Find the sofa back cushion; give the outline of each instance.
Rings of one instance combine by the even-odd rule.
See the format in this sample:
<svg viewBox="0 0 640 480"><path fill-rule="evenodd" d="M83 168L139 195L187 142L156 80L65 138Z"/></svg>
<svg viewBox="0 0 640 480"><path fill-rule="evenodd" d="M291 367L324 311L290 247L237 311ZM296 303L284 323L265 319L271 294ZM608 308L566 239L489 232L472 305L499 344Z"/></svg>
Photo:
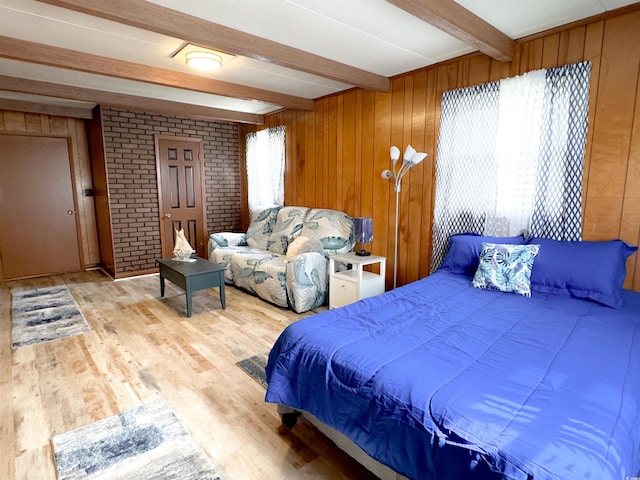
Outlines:
<svg viewBox="0 0 640 480"><path fill-rule="evenodd" d="M267 249L269 244L269 240L273 230L274 225L276 221L277 215L281 207L272 207L256 212L252 216L250 225L247 231L247 245L252 248L261 249Z"/></svg>
<svg viewBox="0 0 640 480"><path fill-rule="evenodd" d="M354 246L353 225L353 219L344 213L339 211L324 209L311 209L306 217L301 231L301 235L307 237L317 239L322 243L325 255L340 254L347 253L353 250Z"/></svg>
<svg viewBox="0 0 640 480"><path fill-rule="evenodd" d="M303 222L310 209L306 207L290 206L281 207L278 212L276 221L269 239L268 248L271 252L281 255L285 255L289 244L300 234L303 226Z"/></svg>

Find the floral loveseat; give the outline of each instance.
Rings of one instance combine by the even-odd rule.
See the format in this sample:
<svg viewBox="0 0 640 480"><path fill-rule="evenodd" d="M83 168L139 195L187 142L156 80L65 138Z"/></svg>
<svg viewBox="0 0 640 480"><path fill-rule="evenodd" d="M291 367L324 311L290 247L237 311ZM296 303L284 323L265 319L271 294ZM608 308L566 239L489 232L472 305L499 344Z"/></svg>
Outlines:
<svg viewBox="0 0 640 480"><path fill-rule="evenodd" d="M297 312L303 312L321 305L325 302L328 288L328 259L330 255L350 252L354 249L353 220L343 212L294 206L268 208L253 215L247 234L226 232L210 234L208 245L210 262L225 264L225 281L256 294L263 299L282 307L290 307Z"/></svg>

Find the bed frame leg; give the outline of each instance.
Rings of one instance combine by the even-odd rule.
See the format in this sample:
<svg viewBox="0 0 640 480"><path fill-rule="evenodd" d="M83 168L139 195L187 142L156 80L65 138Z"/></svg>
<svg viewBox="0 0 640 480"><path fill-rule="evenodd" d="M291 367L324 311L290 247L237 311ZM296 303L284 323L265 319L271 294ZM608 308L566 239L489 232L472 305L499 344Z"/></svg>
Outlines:
<svg viewBox="0 0 640 480"><path fill-rule="evenodd" d="M281 417L281 422L287 429L291 430L296 423L301 412L285 405L279 404L277 406L277 410Z"/></svg>
<svg viewBox="0 0 640 480"><path fill-rule="evenodd" d="M281 419L282 423L287 429L291 430L296 424L299 416L300 416L300 412L293 412L291 413L286 413L281 415Z"/></svg>

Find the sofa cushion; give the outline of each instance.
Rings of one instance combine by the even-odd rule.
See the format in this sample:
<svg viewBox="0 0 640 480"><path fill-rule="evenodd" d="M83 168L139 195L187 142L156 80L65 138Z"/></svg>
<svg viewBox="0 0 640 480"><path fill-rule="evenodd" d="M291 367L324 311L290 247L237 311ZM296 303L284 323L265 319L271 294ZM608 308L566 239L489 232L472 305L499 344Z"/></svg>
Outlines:
<svg viewBox="0 0 640 480"><path fill-rule="evenodd" d="M276 255L264 250L256 252L237 252L231 255L230 263L230 267L235 285L250 292L255 293L254 285L261 280L256 280L255 275L256 266L262 261L269 260Z"/></svg>
<svg viewBox="0 0 640 480"><path fill-rule="evenodd" d="M300 236L299 236L289 245L287 251L286 256L291 259L300 254L305 253L316 252L322 254L324 253L323 245L318 239Z"/></svg>
<svg viewBox="0 0 640 480"><path fill-rule="evenodd" d="M268 248L271 252L281 255L286 254L289 245L296 237L300 235L305 217L310 209L306 207L288 206L284 206L278 211L276 221L269 239Z"/></svg>
<svg viewBox="0 0 640 480"><path fill-rule="evenodd" d="M311 209L307 215L300 235L309 238L314 238L318 240L322 243L325 255L340 254L347 253L354 249L353 226L353 219L343 212L327 209Z"/></svg>
<svg viewBox="0 0 640 480"><path fill-rule="evenodd" d="M247 245L252 248L263 249L267 249L269 244L269 239L276 221L278 212L281 207L271 207L264 210L252 214L251 222L247 232Z"/></svg>
<svg viewBox="0 0 640 480"><path fill-rule="evenodd" d="M229 247L223 247L212 250L209 255L209 260L214 263L219 263L224 264L225 268L224 276L226 283L234 283L233 273L230 265L232 256L235 254L264 254L265 252L261 250L252 249L246 246L231 246Z"/></svg>

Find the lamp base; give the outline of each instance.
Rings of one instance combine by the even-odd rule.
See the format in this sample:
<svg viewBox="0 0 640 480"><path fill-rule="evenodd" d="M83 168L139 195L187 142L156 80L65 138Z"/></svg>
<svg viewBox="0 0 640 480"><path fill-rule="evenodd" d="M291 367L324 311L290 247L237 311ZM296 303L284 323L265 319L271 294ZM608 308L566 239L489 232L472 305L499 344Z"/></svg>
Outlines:
<svg viewBox="0 0 640 480"><path fill-rule="evenodd" d="M360 256L370 256L371 254L371 252L369 252L363 249L362 249L355 252L355 255Z"/></svg>

